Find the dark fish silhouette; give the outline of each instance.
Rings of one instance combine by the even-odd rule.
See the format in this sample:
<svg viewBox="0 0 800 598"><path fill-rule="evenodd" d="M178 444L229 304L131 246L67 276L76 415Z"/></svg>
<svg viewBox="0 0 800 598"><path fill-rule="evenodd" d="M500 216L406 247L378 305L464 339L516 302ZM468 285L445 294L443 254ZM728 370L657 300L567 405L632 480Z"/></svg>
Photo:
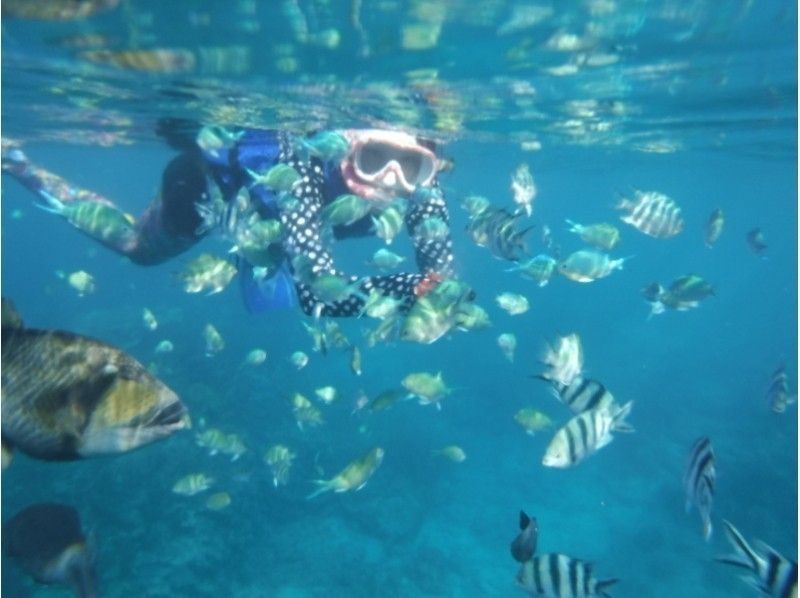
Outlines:
<svg viewBox="0 0 800 598"><path fill-rule="evenodd" d="M535 517L529 517L525 512L521 510L519 516L519 526L521 531L511 543L511 553L514 559L521 563L528 561L533 557L537 547L538 531L537 521Z"/></svg>
<svg viewBox="0 0 800 598"><path fill-rule="evenodd" d="M764 257L764 253L767 248L764 235L760 228L754 228L747 233L746 238L749 247L757 256Z"/></svg>
<svg viewBox="0 0 800 598"><path fill-rule="evenodd" d="M96 577L94 567L94 542L83 535L77 510L69 506L55 503L40 503L26 507L3 525L3 552L18 563L23 570L39 583L48 584L63 584L71 587L79 598L92 598L96 596Z"/></svg>
<svg viewBox="0 0 800 598"><path fill-rule="evenodd" d="M152 375L137 361L122 351L104 343L68 332L25 329L10 303L4 300L2 336L2 402L0 406L2 419L2 439L4 459L15 446L30 456L47 460L69 460L128 451L164 437L189 426L187 410L174 392Z"/></svg>

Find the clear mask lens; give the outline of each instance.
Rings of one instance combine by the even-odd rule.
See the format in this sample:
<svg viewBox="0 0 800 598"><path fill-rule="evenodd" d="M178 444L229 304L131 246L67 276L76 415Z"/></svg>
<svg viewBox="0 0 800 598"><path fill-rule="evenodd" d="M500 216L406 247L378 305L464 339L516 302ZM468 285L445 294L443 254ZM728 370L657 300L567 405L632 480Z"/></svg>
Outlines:
<svg viewBox="0 0 800 598"><path fill-rule="evenodd" d="M395 162L400 167L404 180L413 186L430 180L433 176L435 167L433 158L428 154L410 149L397 147L389 144L377 142L367 142L356 151L354 158L356 168L367 176L374 176L383 171L391 162Z"/></svg>

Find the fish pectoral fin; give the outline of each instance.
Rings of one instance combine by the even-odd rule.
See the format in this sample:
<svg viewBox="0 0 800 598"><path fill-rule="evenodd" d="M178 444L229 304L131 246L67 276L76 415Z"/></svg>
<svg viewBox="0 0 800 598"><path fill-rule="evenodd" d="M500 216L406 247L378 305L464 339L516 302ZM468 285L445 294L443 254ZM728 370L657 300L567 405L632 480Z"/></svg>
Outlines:
<svg viewBox="0 0 800 598"><path fill-rule="evenodd" d="M615 432L628 433L632 433L636 431L633 426L626 422L621 422L615 425L614 430Z"/></svg>
<svg viewBox="0 0 800 598"><path fill-rule="evenodd" d="M599 439L598 439L595 450L599 450L607 445L613 441L613 437L610 433Z"/></svg>

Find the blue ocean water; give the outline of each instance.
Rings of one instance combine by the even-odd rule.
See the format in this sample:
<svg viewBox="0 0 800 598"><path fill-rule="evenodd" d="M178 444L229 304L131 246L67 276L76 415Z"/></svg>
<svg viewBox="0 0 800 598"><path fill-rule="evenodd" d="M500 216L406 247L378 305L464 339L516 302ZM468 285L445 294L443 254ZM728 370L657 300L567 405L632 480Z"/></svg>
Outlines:
<svg viewBox="0 0 800 598"><path fill-rule="evenodd" d="M797 405L776 415L763 398L773 370L785 362L792 393L797 391L797 4L776 1L538 2L238 2L222 3L123 1L80 20L19 18L5 0L2 35L2 135L20 142L30 159L80 186L100 192L135 215L157 194L162 168L175 153L152 133L161 115L229 124L308 131L322 127L403 126L438 139L455 168L440 178L449 205L458 275L472 285L493 323L489 329L453 333L428 346L397 341L368 348L361 335L376 324L359 318L338 321L363 354L363 376L352 375L347 352L314 353L299 309L252 316L245 311L235 283L217 295L186 295L176 275L203 251L224 255L228 245L213 238L161 266L141 267L119 257L33 204L33 195L7 175L2 178L2 294L13 299L30 327L71 330L116 344L156 372L188 405L196 428L118 457L52 464L17 455L2 477L2 520L32 502L57 501L74 505L97 538L101 596L118 597L215 596L515 596L518 565L509 554L520 508L538 518L540 552L560 552L593 562L598 578L619 578L613 596L754 596L734 570L712 560L730 549L721 529L723 518L792 559L797 555ZM557 277L541 289L469 239L463 198L474 193L511 208L510 175L520 163L528 163L536 183L531 251L546 251L539 237L546 224L565 255L584 246L563 221L615 223L623 234L614 256L633 256L620 271L587 285ZM617 434L612 443L571 470L546 469L540 461L556 427L529 437L512 418L521 407L537 407L562 426L570 416L535 375L544 343L574 331L581 336L587 374L603 381L620 401L633 400L633 434ZM614 203L634 189L661 191L680 204L687 225L674 239L654 239L619 221ZM712 539L704 542L697 512L684 513L683 469L693 440L709 435L718 459ZM374 396L416 371L440 372L453 391L440 410L405 400L382 412L353 411L359 391ZM717 293L693 310L652 316L640 288L696 272L714 285ZM316 478L329 477L375 445L385 448L385 460L365 488L306 500ZM340 399L322 408L326 424L303 432L295 425L288 399L326 385L337 387ZM203 425L239 435L249 450L236 462L197 446L194 435ZM1 592L10 596L64 596L68 590L37 586L4 559ZM368 273L364 262L382 243L371 239L337 242L334 255L347 272ZM279 441L298 454L286 486L275 488L263 453ZM190 66L167 53L143 71L103 50L188 52ZM188 498L172 493L174 481L196 471L215 478L212 491ZM711 250L702 243L705 221L717 206L726 214L723 234ZM526 295L532 309L511 317L494 302L505 291ZM82 298L57 273L91 272L98 289ZM202 330L211 322L227 342L221 354L205 357ZM514 332L519 342L513 364L504 358L495 341L502 332ZM760 226L768 246L763 260L749 249L744 235ZM451 443L463 447L468 459L455 464L431 452ZM221 511L205 507L209 492L227 491L233 502ZM267 362L255 368L243 362L253 347L267 351ZM309 366L298 372L288 358L297 349L310 354ZM140 321L145 306L157 316L159 328L149 332ZM411 243L403 234L390 249L411 257ZM175 351L157 355L154 347L167 338Z"/></svg>

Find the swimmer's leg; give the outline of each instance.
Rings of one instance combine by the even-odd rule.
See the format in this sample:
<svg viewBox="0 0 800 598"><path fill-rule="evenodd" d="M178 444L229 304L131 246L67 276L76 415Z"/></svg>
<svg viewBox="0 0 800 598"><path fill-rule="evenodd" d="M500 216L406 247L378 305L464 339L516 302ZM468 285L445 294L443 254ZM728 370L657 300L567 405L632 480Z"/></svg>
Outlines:
<svg viewBox="0 0 800 598"><path fill-rule="evenodd" d="M111 200L97 193L74 185L57 175L33 164L19 148L3 139L2 150L2 171L14 177L39 198L38 205L48 211L60 215L79 230L109 248L141 264L153 264L161 262L187 249L199 239L194 233L200 221L193 202L200 200L205 190L205 174L199 156L187 157L183 155L172 161L165 171L161 195L151 203L138 221L118 208Z"/></svg>

